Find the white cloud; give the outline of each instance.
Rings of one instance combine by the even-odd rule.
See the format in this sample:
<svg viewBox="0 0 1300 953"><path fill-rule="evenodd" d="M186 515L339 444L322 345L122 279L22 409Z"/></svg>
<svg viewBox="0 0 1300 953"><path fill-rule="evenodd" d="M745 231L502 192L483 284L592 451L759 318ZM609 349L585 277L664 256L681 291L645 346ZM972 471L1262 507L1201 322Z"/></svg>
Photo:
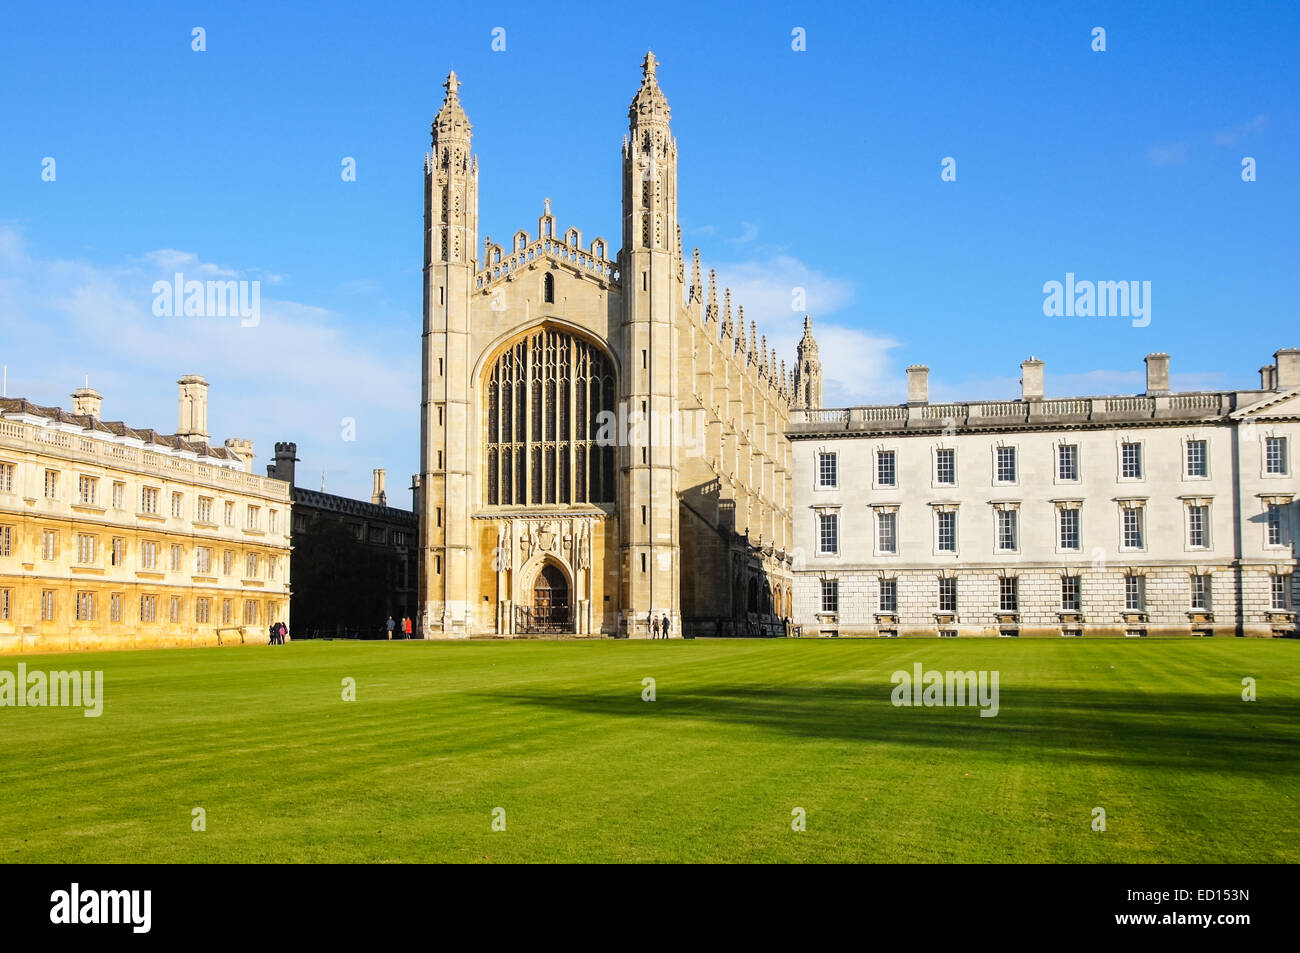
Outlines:
<svg viewBox="0 0 1300 953"><path fill-rule="evenodd" d="M1268 116L1260 114L1253 119L1217 133L1214 137L1214 142L1219 145L1228 146L1235 145L1242 137L1263 131L1267 124Z"/></svg>
<svg viewBox="0 0 1300 953"><path fill-rule="evenodd" d="M1148 148L1148 162L1151 167L1161 167L1186 164L1188 160L1189 144L1185 142L1177 142L1164 145L1156 145Z"/></svg>

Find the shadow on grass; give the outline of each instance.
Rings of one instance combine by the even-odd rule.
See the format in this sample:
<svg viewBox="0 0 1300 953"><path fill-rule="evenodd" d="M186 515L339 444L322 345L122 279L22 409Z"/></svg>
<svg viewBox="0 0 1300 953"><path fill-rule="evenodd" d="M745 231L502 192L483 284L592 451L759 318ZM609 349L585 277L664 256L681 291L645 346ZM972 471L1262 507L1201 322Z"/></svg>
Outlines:
<svg viewBox="0 0 1300 953"><path fill-rule="evenodd" d="M653 719L667 730L688 730L707 725L757 728L800 739L959 749L988 753L1006 749L1009 760L1050 760L1276 776L1300 776L1300 701L1243 702L1228 684L1222 696L1154 692L1001 686L999 715L981 718L976 707L893 707L888 683L859 685L803 685L774 688L730 685L697 686L680 690L660 685L656 703L642 702L638 686L621 693L579 694L537 688L476 694L478 698L534 710L540 708L608 719Z"/></svg>

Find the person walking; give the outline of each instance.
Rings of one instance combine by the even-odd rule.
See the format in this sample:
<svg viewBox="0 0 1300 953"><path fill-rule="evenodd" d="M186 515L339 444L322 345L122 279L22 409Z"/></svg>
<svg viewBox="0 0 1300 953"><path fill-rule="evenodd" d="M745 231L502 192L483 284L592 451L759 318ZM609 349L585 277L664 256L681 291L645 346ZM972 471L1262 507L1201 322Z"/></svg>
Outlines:
<svg viewBox="0 0 1300 953"><path fill-rule="evenodd" d="M389 615L386 622L387 639L392 641L395 624L393 617Z"/></svg>
<svg viewBox="0 0 1300 953"><path fill-rule="evenodd" d="M403 629L405 638L409 640L412 636L412 620L408 617L404 617L403 622Z"/></svg>
<svg viewBox="0 0 1300 953"><path fill-rule="evenodd" d="M268 628L268 633L269 637L268 641L268 645L276 645L276 626L273 622Z"/></svg>
<svg viewBox="0 0 1300 953"><path fill-rule="evenodd" d="M659 637L658 630L658 618L651 613L649 620L649 626L652 639L656 639Z"/></svg>

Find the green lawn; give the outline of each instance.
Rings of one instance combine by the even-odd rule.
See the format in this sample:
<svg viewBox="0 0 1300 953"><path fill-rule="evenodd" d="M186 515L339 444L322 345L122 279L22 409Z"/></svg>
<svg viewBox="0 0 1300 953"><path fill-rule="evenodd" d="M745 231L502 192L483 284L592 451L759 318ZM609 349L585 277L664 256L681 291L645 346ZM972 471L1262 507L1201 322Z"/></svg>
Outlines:
<svg viewBox="0 0 1300 953"><path fill-rule="evenodd" d="M11 862L784 861L1299 862L1300 849L1300 642L1217 640L891 640L602 642L344 643L25 657L28 669L103 669L105 709L97 720L74 709L0 708L0 857ZM896 708L890 704L890 674L918 662L927 668L1000 671L1000 714L982 719L975 708ZM1245 675L1259 683L1256 703L1240 698ZM657 701L642 701L642 678L656 679ZM1093 807L1106 809L1106 832L1091 830ZM190 830L194 807L206 810L206 832ZM806 810L806 832L791 831L793 808ZM356 702L341 700L344 677L356 679ZM496 807L505 808L506 831L491 830ZM4 657L0 668L15 671L19 658Z"/></svg>

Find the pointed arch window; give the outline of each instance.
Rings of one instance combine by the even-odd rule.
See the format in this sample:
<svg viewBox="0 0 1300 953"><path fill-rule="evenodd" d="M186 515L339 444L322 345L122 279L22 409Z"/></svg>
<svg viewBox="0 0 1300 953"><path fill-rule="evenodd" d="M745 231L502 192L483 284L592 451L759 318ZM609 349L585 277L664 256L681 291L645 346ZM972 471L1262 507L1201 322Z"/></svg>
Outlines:
<svg viewBox="0 0 1300 953"><path fill-rule="evenodd" d="M603 433L599 416L602 411L616 412L614 370L610 360L596 345L563 331L542 327L513 344L500 355L490 369L485 390L487 472L486 505L559 505L615 502L615 433Z"/></svg>
<svg viewBox="0 0 1300 953"><path fill-rule="evenodd" d="M555 303L555 288L554 275L549 272L543 275L542 287L543 295L543 303L551 304Z"/></svg>

